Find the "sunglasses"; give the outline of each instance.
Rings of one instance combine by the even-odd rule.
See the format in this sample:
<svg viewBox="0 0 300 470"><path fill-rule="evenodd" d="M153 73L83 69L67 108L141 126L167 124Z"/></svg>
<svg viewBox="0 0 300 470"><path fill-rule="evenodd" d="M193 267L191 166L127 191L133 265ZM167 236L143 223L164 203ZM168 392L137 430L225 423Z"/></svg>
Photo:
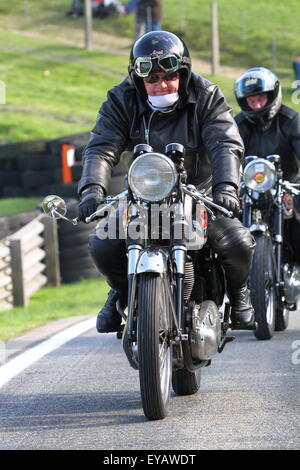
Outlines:
<svg viewBox="0 0 300 470"><path fill-rule="evenodd" d="M148 57L138 57L135 62L134 67L135 74L140 77L144 78L149 76L153 66L152 58ZM169 72L173 72L179 69L180 64L178 59L175 55L171 55L163 58L156 58L159 67L162 71Z"/></svg>
<svg viewBox="0 0 300 470"><path fill-rule="evenodd" d="M179 73L177 72L170 72L161 76L157 74L152 74L148 77L145 77L144 79L146 83L152 84L157 83L161 81L172 81L178 78L179 77Z"/></svg>

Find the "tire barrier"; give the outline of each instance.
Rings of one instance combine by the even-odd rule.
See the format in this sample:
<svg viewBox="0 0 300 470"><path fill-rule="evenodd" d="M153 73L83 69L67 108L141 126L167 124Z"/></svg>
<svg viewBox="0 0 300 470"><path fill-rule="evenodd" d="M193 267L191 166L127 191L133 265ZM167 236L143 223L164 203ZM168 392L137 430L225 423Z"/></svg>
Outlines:
<svg viewBox="0 0 300 470"><path fill-rule="evenodd" d="M35 218L40 214L40 210L36 209L36 210L19 213L11 214L4 216L0 216L0 240L12 234L20 229Z"/></svg>
<svg viewBox="0 0 300 470"><path fill-rule="evenodd" d="M68 217L75 218L78 214L77 210L78 202L77 186L82 172L82 154L89 138L89 132L49 140L42 140L0 145L0 198L31 197L44 197L48 194L55 194L67 200ZM82 223L75 226L63 220L58 220L57 228L60 274L62 283L74 282L84 278L98 277L99 273L94 264L88 250L88 235L96 227L97 222L86 225ZM0 240L5 239L35 218L41 212L37 210L30 213L13 214L9 216L0 217ZM123 158L113 169L108 191L109 195L114 195L124 190L125 175L127 171ZM72 147L72 156L70 166L71 182L65 184L62 150L63 145Z"/></svg>
<svg viewBox="0 0 300 470"><path fill-rule="evenodd" d="M97 222L89 224L80 223L74 227L70 222L63 220L57 220L58 232L58 241L61 279L62 283L70 283L84 279L98 277L100 276L99 271L97 270L89 253L88 246L88 238L90 233L95 227ZM78 200L72 199L67 202L67 218L74 218L78 216Z"/></svg>
<svg viewBox="0 0 300 470"><path fill-rule="evenodd" d="M82 167L82 153L89 139L89 133L82 133L63 137L49 141L41 140L2 145L0 147L0 197L10 198L11 197L27 197L44 196L47 194L56 194L64 198L77 198L77 183L81 177ZM109 191L111 195L121 192L124 188L124 177L126 172L126 168L122 158L118 165L113 168ZM64 177L63 152L63 146L69 146L72 150L72 160L69 164L70 178L67 183Z"/></svg>

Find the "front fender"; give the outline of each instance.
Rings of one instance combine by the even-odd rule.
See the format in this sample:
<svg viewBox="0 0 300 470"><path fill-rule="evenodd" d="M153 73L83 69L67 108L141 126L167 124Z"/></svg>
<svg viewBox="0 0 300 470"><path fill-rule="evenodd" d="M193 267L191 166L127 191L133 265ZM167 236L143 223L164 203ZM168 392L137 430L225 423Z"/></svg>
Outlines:
<svg viewBox="0 0 300 470"><path fill-rule="evenodd" d="M269 229L268 225L264 223L259 223L261 224L253 223L255 224L251 224L251 227L250 225L249 229L252 234L255 233L261 232L262 233L266 233Z"/></svg>
<svg viewBox="0 0 300 470"><path fill-rule="evenodd" d="M167 264L168 257L167 253L160 249L148 249L144 251L140 255L135 273L139 274L147 272L162 273L167 272L167 268L168 262Z"/></svg>

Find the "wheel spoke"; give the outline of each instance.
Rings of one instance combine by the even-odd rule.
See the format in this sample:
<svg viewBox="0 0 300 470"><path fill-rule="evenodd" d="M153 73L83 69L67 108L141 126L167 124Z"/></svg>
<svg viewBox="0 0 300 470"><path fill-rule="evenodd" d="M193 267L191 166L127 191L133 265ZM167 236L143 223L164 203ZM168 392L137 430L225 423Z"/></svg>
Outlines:
<svg viewBox="0 0 300 470"><path fill-rule="evenodd" d="M160 370L162 371L164 369L166 361L168 349L165 345L165 343L163 343L162 345L161 343L159 350L159 354Z"/></svg>

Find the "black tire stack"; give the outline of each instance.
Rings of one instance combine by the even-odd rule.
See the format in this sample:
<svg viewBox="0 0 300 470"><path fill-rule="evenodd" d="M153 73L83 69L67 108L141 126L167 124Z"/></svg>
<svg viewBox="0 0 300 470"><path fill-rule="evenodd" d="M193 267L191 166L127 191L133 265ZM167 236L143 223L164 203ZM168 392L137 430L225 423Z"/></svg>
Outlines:
<svg viewBox="0 0 300 470"><path fill-rule="evenodd" d="M10 214L4 216L0 216L0 240L16 232L28 223L34 219L40 214L40 210L36 208L36 210Z"/></svg>
<svg viewBox="0 0 300 470"><path fill-rule="evenodd" d="M43 140L0 145L0 197L32 197L37 196L42 198L49 194L55 194L67 200L68 218L75 218L78 214L78 198L77 189L82 170L82 152L89 139L89 132L57 138L51 141ZM88 225L81 223L75 226L66 221L58 220L58 234L62 283L74 282L82 278L89 278L99 276L99 273L93 263L88 250L88 235L94 228L97 222ZM75 148L75 155L74 164L71 168L72 174L72 182L67 184L63 183L61 158L62 144L72 144ZM112 169L112 176L108 190L108 195L115 195L125 190L125 177L127 170L123 158L119 164ZM0 219L0 239L18 229L23 221L18 222L18 227L10 227L10 222L14 222L19 218L14 214L11 221Z"/></svg>
<svg viewBox="0 0 300 470"><path fill-rule="evenodd" d="M121 161L112 169L112 175L109 184L107 194L112 196L117 194L125 190L125 177L127 172L125 164L123 160L119 160ZM80 179L82 171L82 164L77 164L72 167L72 175L73 181L77 184Z"/></svg>
<svg viewBox="0 0 300 470"><path fill-rule="evenodd" d="M44 196L47 194L56 194L64 198L77 198L77 183L81 177L82 167L82 155L89 138L89 133L71 135L48 141L44 140L40 140L25 142L0 145L0 197L27 197ZM73 145L75 149L74 164L71 168L72 176L72 182L64 185L62 171L62 144ZM124 181L127 170L122 158L119 164L112 169L112 176L108 192L111 196L124 190Z"/></svg>
<svg viewBox="0 0 300 470"><path fill-rule="evenodd" d="M70 222L63 220L58 220L58 234L59 250L61 279L62 283L70 283L89 278L99 277L100 275L93 262L88 250L88 238L91 231L95 228L96 222L89 224L80 223L74 226ZM67 218L74 218L78 216L78 200L70 199L67 203Z"/></svg>

